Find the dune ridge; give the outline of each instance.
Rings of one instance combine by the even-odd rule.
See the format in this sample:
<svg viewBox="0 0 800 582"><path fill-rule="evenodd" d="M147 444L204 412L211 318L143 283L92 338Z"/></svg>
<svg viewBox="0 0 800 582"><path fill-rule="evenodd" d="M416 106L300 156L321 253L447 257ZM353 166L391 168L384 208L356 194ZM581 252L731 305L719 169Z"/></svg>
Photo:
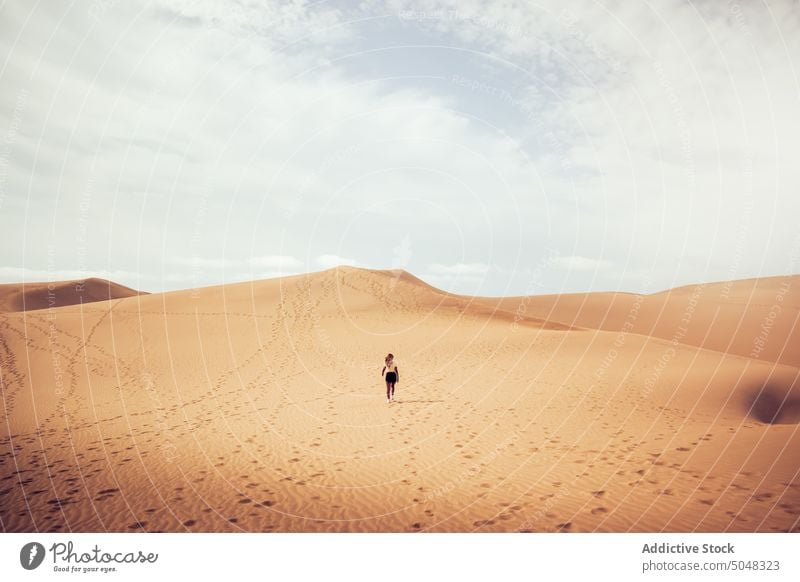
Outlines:
<svg viewBox="0 0 800 582"><path fill-rule="evenodd" d="M57 308L72 305L136 296L144 293L104 279L96 278L54 282L38 282L14 284L0 284L0 312L18 312Z"/></svg>
<svg viewBox="0 0 800 582"><path fill-rule="evenodd" d="M614 332L623 331L645 335L740 356L800 367L800 276L795 275L684 286L648 295L613 292L572 294L503 298L480 298L480 302L492 308L513 312L521 303L525 303L525 312L535 317L571 325Z"/></svg>
<svg viewBox="0 0 800 582"><path fill-rule="evenodd" d="M594 297L468 298L440 291L405 272L339 268L318 273L160 294L138 295L38 311L0 313L0 419L0 529L8 531L797 531L800 523L798 371L775 345L794 346L795 277L791 279L765 347L754 358L742 354L761 332L762 316L740 305L736 322L721 325L718 314L731 318L734 300L693 298L693 316L679 342L669 335L663 315L684 316L686 291L645 297L629 327L631 305ZM785 280L730 284L727 297L757 297L767 306ZM386 403L380 370L385 352L395 352L400 371L396 402ZM704 335L694 327L710 320Z"/></svg>

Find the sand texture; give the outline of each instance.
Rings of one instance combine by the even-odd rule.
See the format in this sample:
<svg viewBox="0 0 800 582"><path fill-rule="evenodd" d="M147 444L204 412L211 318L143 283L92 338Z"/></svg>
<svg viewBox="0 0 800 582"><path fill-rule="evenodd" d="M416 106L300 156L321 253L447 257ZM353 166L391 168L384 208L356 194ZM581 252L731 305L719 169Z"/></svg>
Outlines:
<svg viewBox="0 0 800 582"><path fill-rule="evenodd" d="M797 531L800 527L800 336L798 332L800 277L779 277L682 288L647 296L604 293L500 299L460 297L441 292L405 272L340 268L307 275L145 296L100 282L92 303L84 297L50 306L45 295L3 285L0 319L0 419L0 529L7 531L618 531ZM381 373L385 353L394 352L401 375L395 402L387 403Z"/></svg>

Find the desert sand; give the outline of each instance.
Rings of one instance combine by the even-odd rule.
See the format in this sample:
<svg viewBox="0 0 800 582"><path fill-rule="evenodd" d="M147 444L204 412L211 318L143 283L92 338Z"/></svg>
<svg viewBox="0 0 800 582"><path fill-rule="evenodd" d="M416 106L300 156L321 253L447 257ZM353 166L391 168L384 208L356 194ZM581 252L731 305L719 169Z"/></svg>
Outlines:
<svg viewBox="0 0 800 582"><path fill-rule="evenodd" d="M800 276L782 277L692 286L646 296L611 293L494 299L457 296L436 289L405 272L340 268L301 276L150 295L98 282L100 292L53 308L40 290L4 285L0 330L1 403L0 408L0 528L4 531L426 531L589 532L798 531L800 527L800 334ZM380 373L386 352L394 352L400 373L396 402L387 403Z"/></svg>
<svg viewBox="0 0 800 582"><path fill-rule="evenodd" d="M127 287L105 280L97 278L90 278L83 280L76 280L50 283L44 282L38 282L22 284L0 284L0 312L13 312L45 309L134 296L141 293Z"/></svg>

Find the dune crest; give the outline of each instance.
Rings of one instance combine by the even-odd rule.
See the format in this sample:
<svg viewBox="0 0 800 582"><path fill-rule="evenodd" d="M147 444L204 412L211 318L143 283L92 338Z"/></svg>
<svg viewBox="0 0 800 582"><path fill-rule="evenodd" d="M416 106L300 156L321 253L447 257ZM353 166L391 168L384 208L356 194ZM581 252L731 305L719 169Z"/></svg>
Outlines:
<svg viewBox="0 0 800 582"><path fill-rule="evenodd" d="M613 332L627 332L656 337L672 342L705 348L733 355L800 367L800 274L685 286L649 295L607 292L504 298L481 298L481 302L494 308L513 312L523 302L527 313L534 317L576 326Z"/></svg>
<svg viewBox="0 0 800 582"><path fill-rule="evenodd" d="M56 282L42 282L11 284L0 284L0 312L15 312L39 310L115 299L140 295L144 293L104 279L96 278Z"/></svg>

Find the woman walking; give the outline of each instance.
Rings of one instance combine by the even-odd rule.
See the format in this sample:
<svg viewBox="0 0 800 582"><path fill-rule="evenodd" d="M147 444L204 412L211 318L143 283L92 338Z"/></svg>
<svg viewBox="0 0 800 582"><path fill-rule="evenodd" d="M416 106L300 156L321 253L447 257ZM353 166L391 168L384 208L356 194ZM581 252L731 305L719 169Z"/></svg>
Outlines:
<svg viewBox="0 0 800 582"><path fill-rule="evenodd" d="M381 374L383 377L385 373L387 403L394 400L395 385L399 380L399 371L395 363L393 354L389 353L385 359L385 364Z"/></svg>

